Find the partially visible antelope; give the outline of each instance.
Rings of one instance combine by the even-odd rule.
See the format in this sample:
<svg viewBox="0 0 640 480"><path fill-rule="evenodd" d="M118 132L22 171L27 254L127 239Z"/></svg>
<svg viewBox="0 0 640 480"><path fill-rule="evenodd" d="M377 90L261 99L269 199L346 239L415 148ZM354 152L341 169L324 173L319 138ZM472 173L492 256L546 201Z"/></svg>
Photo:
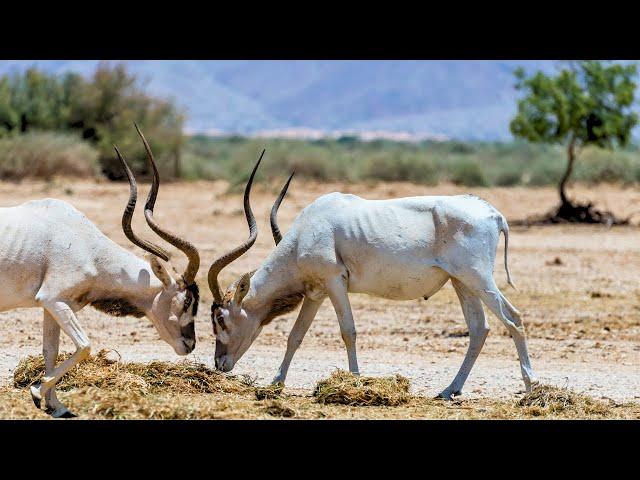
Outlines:
<svg viewBox="0 0 640 480"><path fill-rule="evenodd" d="M90 342L77 319L76 312L88 305L114 316L149 317L163 340L170 344L178 355L186 355L194 349L196 342L194 322L199 300L198 288L194 281L200 264L199 252L192 244L160 227L152 215L159 186L158 173L150 147L136 124L146 150L148 160L153 172L153 181L144 212L148 225L162 238L182 251L189 258L185 273L173 278L164 263L169 261L169 255L164 249L135 235L130 225L137 199L137 189L134 176L117 148L116 152L130 183L130 197L122 218L122 227L129 240L151 254L148 262L121 247L107 237L80 212L68 203L54 199L34 200L14 207L0 208L0 311L23 307L40 307L44 309L43 328L43 353L46 372L41 383L31 386L31 395L38 409L44 397L45 410L54 417L75 417L56 397L55 385L64 374L90 354ZM77 349L74 354L56 367L61 329L70 337Z"/></svg>
<svg viewBox="0 0 640 480"><path fill-rule="evenodd" d="M473 195L412 197L386 200L366 200L351 194L333 193L322 196L302 210L281 242L276 219L277 209L288 188L288 181L272 210L271 223L277 246L257 270L244 274L223 293L218 282L218 275L222 269L249 249L257 238L257 226L249 202L250 188L258 161L245 190L244 207L251 234L245 243L214 261L208 273L209 286L213 294L212 321L216 337L215 364L221 371L230 371L266 325L275 318L293 310L302 302L302 306L288 338L286 353L273 384L284 384L291 360L323 301L328 296L336 313L347 352L349 371L359 374L356 352L356 330L348 296L349 291L396 300L429 299L450 279L458 296L469 331L469 347L461 367L452 382L439 396L449 400L460 393L490 329L483 310L482 302L502 321L512 335L518 353L522 375L527 391L537 381L530 363L523 324L518 311L499 290L492 276L500 231L505 235L504 264L509 284L513 286L507 264L508 226L505 218L489 203Z"/></svg>

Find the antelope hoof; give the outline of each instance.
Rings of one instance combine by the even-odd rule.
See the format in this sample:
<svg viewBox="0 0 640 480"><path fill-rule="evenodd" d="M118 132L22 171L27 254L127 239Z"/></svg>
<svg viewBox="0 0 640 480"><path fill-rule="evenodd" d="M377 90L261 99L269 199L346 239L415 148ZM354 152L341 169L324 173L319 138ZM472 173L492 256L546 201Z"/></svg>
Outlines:
<svg viewBox="0 0 640 480"><path fill-rule="evenodd" d="M460 390L454 391L445 390L436 396L435 399L441 399L447 401L454 401L454 396L458 396L462 393Z"/></svg>
<svg viewBox="0 0 640 480"><path fill-rule="evenodd" d="M59 408L51 411L52 412L47 412L54 418L72 418L77 417L77 415L73 413L65 407L63 406Z"/></svg>
<svg viewBox="0 0 640 480"><path fill-rule="evenodd" d="M40 383L36 383L38 384L35 384L30 387L30 391L32 399L36 407L39 409L41 408L41 404L42 398L40 392Z"/></svg>
<svg viewBox="0 0 640 480"><path fill-rule="evenodd" d="M532 389L536 386L540 384L539 380L535 379L533 379L525 383L525 389L526 393L531 393Z"/></svg>

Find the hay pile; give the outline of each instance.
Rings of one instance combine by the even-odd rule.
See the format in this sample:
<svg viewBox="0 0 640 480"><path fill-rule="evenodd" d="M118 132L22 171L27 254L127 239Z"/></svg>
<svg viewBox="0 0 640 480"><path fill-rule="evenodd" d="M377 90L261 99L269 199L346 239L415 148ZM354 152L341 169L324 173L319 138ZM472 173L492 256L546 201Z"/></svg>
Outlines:
<svg viewBox="0 0 640 480"><path fill-rule="evenodd" d="M256 388L250 379L231 376L212 370L205 365L187 361L172 362L128 363L113 359L108 350L102 350L70 371L58 384L59 398L81 418L142 419L297 418L427 418L436 419L493 418L497 419L534 418L574 419L585 418L640 418L640 404L621 404L600 400L562 388L537 384L531 392L518 399L470 399L455 403L410 395L410 381L399 375L379 378L357 377L345 371L336 371L328 378L317 383L313 394L283 394L281 386ZM0 418L50 418L44 411L35 409L26 388L41 379L44 370L42 356L32 356L22 360L15 371L13 386L0 386ZM63 361L69 355L61 355L58 361Z"/></svg>
<svg viewBox="0 0 640 480"><path fill-rule="evenodd" d="M245 393L251 390L252 386L249 380L223 374L202 364L184 360L176 363L156 361L145 363L127 363L106 357L110 351L102 349L97 355L89 357L70 371L58 382L56 389L60 391L92 387L128 394L137 392L143 395L151 393L169 392L185 394L210 393ZM39 381L44 374L44 360L42 356L30 356L20 361L14 373L14 388L25 388ZM70 354L66 354L58 356L58 362L65 360Z"/></svg>
<svg viewBox="0 0 640 480"><path fill-rule="evenodd" d="M163 420L188 419L256 418L257 414L256 409L245 395L231 394L189 394L165 392L144 395L136 391L124 392L89 387L62 394L65 402L71 410L80 414L81 418L134 419L159 419Z"/></svg>
<svg viewBox="0 0 640 480"><path fill-rule="evenodd" d="M555 416L557 415L570 418L583 418L597 416L606 416L612 412L613 405L567 389L548 385L536 384L531 391L515 403L517 407L523 407L523 413L533 416Z"/></svg>
<svg viewBox="0 0 640 480"><path fill-rule="evenodd" d="M292 408L288 407L279 401L272 401L267 404L264 410L267 414L274 417L287 418L296 417L296 412Z"/></svg>
<svg viewBox="0 0 640 480"><path fill-rule="evenodd" d="M396 406L408 403L412 398L409 392L410 383L408 379L400 375L396 375L392 377L366 377L356 376L343 370L337 370L327 379L318 382L314 390L313 395L318 403L325 404L339 404L353 406Z"/></svg>
<svg viewBox="0 0 640 480"><path fill-rule="evenodd" d="M281 396L284 386L280 384L276 385L271 385L264 387L255 387L255 396L257 400L274 399L278 398Z"/></svg>

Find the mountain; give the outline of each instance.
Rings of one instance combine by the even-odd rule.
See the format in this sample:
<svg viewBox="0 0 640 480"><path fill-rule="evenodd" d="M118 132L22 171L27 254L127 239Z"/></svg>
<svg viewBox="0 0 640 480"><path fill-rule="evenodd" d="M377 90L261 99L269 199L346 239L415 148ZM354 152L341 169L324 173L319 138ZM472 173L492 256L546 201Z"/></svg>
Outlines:
<svg viewBox="0 0 640 480"><path fill-rule="evenodd" d="M186 129L191 132L217 131L252 134L267 130L309 129L327 131L385 131L427 136L442 136L464 140L506 140L511 138L508 125L516 107L513 70L519 65L529 70L554 71L555 61L256 61L140 61L128 60L123 63L145 83L147 90L156 95L173 98L187 113ZM0 74L23 70L32 65L54 74L71 70L89 76L99 62L90 60L42 60L20 61L0 61Z"/></svg>

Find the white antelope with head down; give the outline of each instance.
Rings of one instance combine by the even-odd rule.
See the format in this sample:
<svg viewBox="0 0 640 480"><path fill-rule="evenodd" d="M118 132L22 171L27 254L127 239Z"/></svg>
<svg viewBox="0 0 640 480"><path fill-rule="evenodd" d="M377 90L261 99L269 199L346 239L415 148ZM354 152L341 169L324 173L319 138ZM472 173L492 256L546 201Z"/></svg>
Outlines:
<svg viewBox="0 0 640 480"><path fill-rule="evenodd" d="M271 212L271 226L277 246L257 270L244 274L223 293L216 278L222 269L249 249L257 239L257 227L249 202L252 175L245 191L244 208L250 231L249 239L239 247L216 260L210 267L208 279L213 296L212 321L216 338L215 361L218 370L230 371L266 325L277 316L290 312L302 302L302 306L288 338L286 353L273 384L284 384L291 360L323 301L329 297L336 313L347 352L350 372L359 374L356 352L356 330L348 296L349 292L362 293L394 300L429 299L450 279L458 296L469 331L469 347L459 371L451 384L438 395L446 399L459 394L484 344L489 328L483 309L483 303L502 321L512 335L518 353L522 375L527 392L537 380L531 367L523 324L518 311L500 291L493 278L494 263L500 232L505 234L504 264L509 282L513 287L507 266L508 226L504 216L487 202L473 195L412 197L386 200L366 200L351 194L332 193L318 198L298 215L287 234L281 239L276 220L277 209L285 194L291 177L283 189Z"/></svg>
<svg viewBox="0 0 640 480"><path fill-rule="evenodd" d="M153 173L153 183L145 207L145 216L148 224L159 236L185 253L188 258L188 265L183 275L173 278L161 261L168 262L170 257L164 249L138 237L132 232L131 221L137 198L137 188L132 172L116 148L117 153L130 183L130 197L122 218L123 231L133 243L152 254L148 262L127 251L108 238L80 212L66 202L53 199L31 201L14 207L0 208L0 311L23 307L40 307L44 309L43 330L43 353L45 364L45 374L40 383L31 387L31 394L38 409L44 397L46 411L55 417L75 416L56 398L55 385L64 374L89 355L90 342L74 314L87 305L115 316L147 316L155 326L161 338L172 346L178 355L186 355L194 349L196 341L194 324L199 298L198 288L194 281L200 262L198 251L193 245L160 227L152 217L159 185L158 174L151 150L139 129ZM76 348L75 354L56 367L60 329L71 338Z"/></svg>

